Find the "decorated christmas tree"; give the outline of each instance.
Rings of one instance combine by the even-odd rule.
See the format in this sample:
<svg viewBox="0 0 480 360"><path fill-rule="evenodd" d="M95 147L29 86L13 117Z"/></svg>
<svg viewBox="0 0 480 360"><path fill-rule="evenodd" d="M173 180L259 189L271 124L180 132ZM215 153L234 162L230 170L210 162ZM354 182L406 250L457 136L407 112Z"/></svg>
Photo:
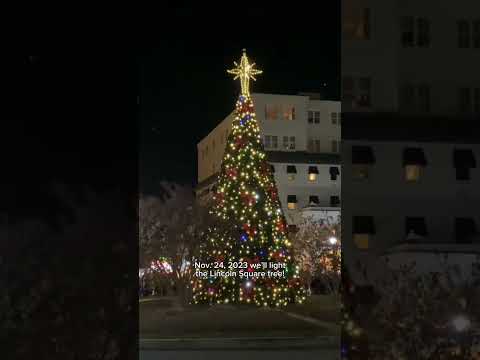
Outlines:
<svg viewBox="0 0 480 360"><path fill-rule="evenodd" d="M241 93L236 103L235 116L227 143L211 210L215 217L217 223L210 228L201 247L199 261L217 270L234 271L237 275L195 277L193 283L193 303L248 303L260 306L284 306L290 303L302 303L305 299L305 291L300 281L298 267L293 263L292 244L287 237L286 224L278 196L278 192L270 165L266 161L266 157L261 140L259 127L255 117L254 106L249 90L249 79L256 80L254 76L261 73L248 59L244 49L240 64L235 63L235 68L227 71L241 80ZM272 264L280 267L282 276L269 276ZM252 274L248 277L238 276L239 272Z"/></svg>

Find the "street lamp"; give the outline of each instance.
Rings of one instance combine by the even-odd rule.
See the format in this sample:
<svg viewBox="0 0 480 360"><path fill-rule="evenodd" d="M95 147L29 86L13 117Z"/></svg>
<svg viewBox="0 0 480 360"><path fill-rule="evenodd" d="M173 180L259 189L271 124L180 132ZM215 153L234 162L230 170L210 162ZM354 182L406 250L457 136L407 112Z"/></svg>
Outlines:
<svg viewBox="0 0 480 360"><path fill-rule="evenodd" d="M331 245L335 245L337 242L338 241L336 237L333 236L328 239L328 240Z"/></svg>

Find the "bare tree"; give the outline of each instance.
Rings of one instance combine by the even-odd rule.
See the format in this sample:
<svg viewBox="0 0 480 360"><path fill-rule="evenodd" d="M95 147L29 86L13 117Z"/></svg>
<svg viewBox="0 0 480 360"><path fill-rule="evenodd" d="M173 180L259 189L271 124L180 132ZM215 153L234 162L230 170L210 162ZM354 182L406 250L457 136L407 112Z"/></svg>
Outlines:
<svg viewBox="0 0 480 360"><path fill-rule="evenodd" d="M314 278L320 281L322 285L330 294L340 296L341 272L341 229L340 222L335 222L329 223L317 221L311 218L305 218L303 222L299 226L299 231L294 235L295 257L301 269L301 274L306 284L310 287L311 283Z"/></svg>
<svg viewBox="0 0 480 360"><path fill-rule="evenodd" d="M474 358L475 345L475 333L478 329L480 319L478 282L479 278L467 279L463 278L456 267L447 267L441 272L435 272L419 275L414 272L415 264L412 263L390 273L387 279L376 286L380 296L380 300L374 308L374 319L382 330L384 337L378 343L382 344L380 358L385 359L470 359Z"/></svg>
<svg viewBox="0 0 480 360"><path fill-rule="evenodd" d="M165 259L169 266L178 295L183 302L187 302L191 298L190 287L190 282L192 275L192 269L190 265L198 250L200 243L200 239L209 224L209 216L207 210L198 204L190 187L167 183L161 183L164 193L162 198L144 197L140 198L140 212L139 216L140 228L140 241L144 262L148 264L159 259ZM159 273L156 275L165 277L166 273Z"/></svg>

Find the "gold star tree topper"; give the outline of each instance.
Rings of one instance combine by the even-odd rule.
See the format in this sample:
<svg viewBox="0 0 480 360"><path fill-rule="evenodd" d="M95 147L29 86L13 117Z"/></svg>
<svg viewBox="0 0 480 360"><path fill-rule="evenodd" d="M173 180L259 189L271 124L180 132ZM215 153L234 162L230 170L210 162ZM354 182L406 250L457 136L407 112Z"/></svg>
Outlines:
<svg viewBox="0 0 480 360"><path fill-rule="evenodd" d="M241 58L240 65L234 62L235 68L226 71L229 73L235 75L234 80L240 77L241 87L241 94L248 96L250 95L249 88L249 82L250 78L256 81L255 75L262 74L263 71L254 68L255 63L250 64L244 48L243 53Z"/></svg>

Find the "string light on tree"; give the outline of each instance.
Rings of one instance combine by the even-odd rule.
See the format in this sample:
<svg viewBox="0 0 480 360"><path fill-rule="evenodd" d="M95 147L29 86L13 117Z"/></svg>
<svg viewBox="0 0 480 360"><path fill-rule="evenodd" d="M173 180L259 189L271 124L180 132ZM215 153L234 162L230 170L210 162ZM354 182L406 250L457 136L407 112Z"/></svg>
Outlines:
<svg viewBox="0 0 480 360"><path fill-rule="evenodd" d="M260 131L256 118L253 101L250 95L250 79L256 80L255 76L263 72L255 68L255 63L250 63L244 49L240 62L227 72L234 75L234 79L240 79L241 91L235 106L235 115L222 163L211 213L216 215L217 226L209 230L200 250L200 259L206 263L214 262L218 253L223 254L223 263L246 261L249 265L249 271L253 271L251 264L255 263L270 262L281 263L284 267L285 277L255 278L237 281L233 278L219 277L212 279L195 278L193 286L195 290L193 295L194 303L247 303L262 306L278 307L294 302L301 302L305 300L305 290L300 282L299 271L293 260L291 242L287 239L286 223L278 197L278 193L271 168L266 161L266 156L260 138Z"/></svg>

